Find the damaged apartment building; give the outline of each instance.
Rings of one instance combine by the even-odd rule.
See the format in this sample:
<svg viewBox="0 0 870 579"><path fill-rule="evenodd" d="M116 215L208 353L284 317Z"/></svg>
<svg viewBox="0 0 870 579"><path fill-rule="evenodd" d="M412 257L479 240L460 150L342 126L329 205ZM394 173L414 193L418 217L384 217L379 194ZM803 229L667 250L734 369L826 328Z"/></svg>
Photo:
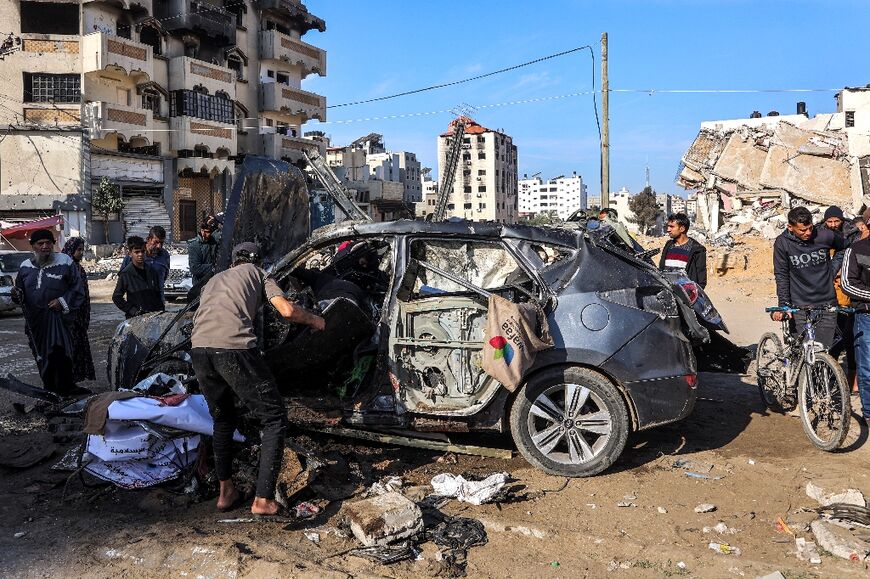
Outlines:
<svg viewBox="0 0 870 579"><path fill-rule="evenodd" d="M422 200L422 176L421 165L414 152L386 150L382 134L372 133L355 140L345 147L326 146L327 163L353 196L358 205L376 221L382 221L414 217L414 204ZM310 137L325 139L328 146L328 138L321 133L315 133Z"/></svg>
<svg viewBox="0 0 870 579"><path fill-rule="evenodd" d="M780 115L774 111L765 116L755 111L749 119L704 122L698 135L683 157L677 184L696 191L695 204L697 227L712 235L758 233L771 240L785 228L787 210L800 205L807 206L819 219L827 206L838 205L848 214L854 215L870 204L870 87L844 89L836 94L837 112L808 117L804 103L798 103L795 115Z"/></svg>
<svg viewBox="0 0 870 579"><path fill-rule="evenodd" d="M92 244L115 243L132 234L143 235L151 225L164 225L174 242L195 237L199 221L207 214L221 212L233 180L236 164L249 153L302 163L304 148L323 145L302 137L302 124L312 119L325 120L326 98L301 89L301 81L309 75L326 75L326 52L302 40L310 30L325 31L325 23L296 0L6 0L0 3L0 32L10 31L21 40L20 49L6 57L2 65L3 86L0 101L0 220L19 221L61 213L65 217L67 235L82 235ZM105 239L100 215L89 210L90 193L105 178L120 188L124 206L120 215L110 215L109 239Z"/></svg>

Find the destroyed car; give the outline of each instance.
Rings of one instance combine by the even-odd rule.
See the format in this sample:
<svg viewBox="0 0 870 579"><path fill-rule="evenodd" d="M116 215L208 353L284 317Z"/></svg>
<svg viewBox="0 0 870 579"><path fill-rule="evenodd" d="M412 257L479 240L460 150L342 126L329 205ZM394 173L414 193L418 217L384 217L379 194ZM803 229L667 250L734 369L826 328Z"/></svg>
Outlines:
<svg viewBox="0 0 870 579"><path fill-rule="evenodd" d="M32 252L8 251L0 251L0 313L11 312L22 309L20 305L14 303L11 296L16 277L22 263L32 256Z"/></svg>
<svg viewBox="0 0 870 579"><path fill-rule="evenodd" d="M629 432L683 419L691 412L696 396L696 364L691 344L683 329L692 310L680 307L682 297L652 268L593 244L580 232L505 225L400 221L381 224L349 224L324 229L270 269L289 297L322 307L328 328L319 333L281 323L269 306L263 310L261 345L281 388L308 423L340 423L351 428L449 432L510 431L519 450L529 462L547 472L567 476L593 475L609 467L623 451ZM556 346L538 354L521 387L511 392L482 371L482 354L488 295L493 293L517 302L534 300L543 305ZM191 323L190 315L164 313L122 323L110 353L110 379L115 387L127 387L157 370L190 374L186 352ZM338 263L339 247L349 242L363 248L369 263Z"/></svg>

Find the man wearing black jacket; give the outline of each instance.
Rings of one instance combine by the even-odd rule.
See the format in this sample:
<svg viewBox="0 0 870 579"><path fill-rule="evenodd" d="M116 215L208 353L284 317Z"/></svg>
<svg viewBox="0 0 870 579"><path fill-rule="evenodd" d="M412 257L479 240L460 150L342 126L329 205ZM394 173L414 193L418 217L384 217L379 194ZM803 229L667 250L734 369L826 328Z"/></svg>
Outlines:
<svg viewBox="0 0 870 579"><path fill-rule="evenodd" d="M826 228L814 226L811 212L804 207L796 207L788 213L787 229L775 239L773 257L778 305L795 307L808 306L837 306L830 255L830 249L843 250L845 246L842 236ZM837 322L836 312L824 312L815 327L816 339L829 349L833 344ZM799 312L794 315L792 322L792 332L801 332L805 321L805 313ZM782 312L775 312L770 315L777 322L787 316Z"/></svg>
<svg viewBox="0 0 870 579"><path fill-rule="evenodd" d="M116 306L123 311L128 319L148 312L164 311L164 304L161 295L161 288L158 275L153 268L147 267L145 261L146 243L141 237L134 236L129 238L127 244L128 254L131 259L130 263L120 272L112 298Z"/></svg>
<svg viewBox="0 0 870 579"><path fill-rule="evenodd" d="M855 242L845 251L841 273L842 290L851 297L851 305L856 311L854 323L854 344L857 367L857 379L862 408L862 414L866 424L870 419L870 238L864 238Z"/></svg>
<svg viewBox="0 0 870 579"><path fill-rule="evenodd" d="M665 271L684 270L688 278L705 288L707 283L706 248L696 240L687 235L690 225L688 216L683 213L669 215L667 222L667 231L670 238L665 245L661 255L659 269Z"/></svg>

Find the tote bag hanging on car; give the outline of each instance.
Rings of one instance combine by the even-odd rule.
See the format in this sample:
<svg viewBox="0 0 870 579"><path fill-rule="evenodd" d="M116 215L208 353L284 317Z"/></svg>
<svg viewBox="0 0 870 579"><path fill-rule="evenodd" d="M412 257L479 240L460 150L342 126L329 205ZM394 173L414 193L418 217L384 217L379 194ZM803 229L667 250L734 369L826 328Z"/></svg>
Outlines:
<svg viewBox="0 0 870 579"><path fill-rule="evenodd" d="M544 313L538 305L530 303L518 304L492 294L489 298L487 320L483 353L483 370L510 390L515 390L521 383L523 375L533 364L537 352L554 346Z"/></svg>

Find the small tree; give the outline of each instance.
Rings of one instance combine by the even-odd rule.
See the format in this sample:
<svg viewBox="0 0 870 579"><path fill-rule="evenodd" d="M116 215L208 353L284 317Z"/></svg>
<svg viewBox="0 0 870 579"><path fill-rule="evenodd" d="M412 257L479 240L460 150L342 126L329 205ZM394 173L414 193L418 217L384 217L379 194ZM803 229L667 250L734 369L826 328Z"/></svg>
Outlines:
<svg viewBox="0 0 870 579"><path fill-rule="evenodd" d="M123 207L123 204L120 193L120 188L105 177L103 177L97 188L92 191L91 201L92 211L101 216L103 220L104 234L104 243L109 243L109 215L115 213L120 213Z"/></svg>
<svg viewBox="0 0 870 579"><path fill-rule="evenodd" d="M658 215L660 211L656 201L655 191L651 187L647 186L640 193L628 199L628 207L633 215L627 216L627 219L638 226L642 234L646 234L650 227L655 224Z"/></svg>
<svg viewBox="0 0 870 579"><path fill-rule="evenodd" d="M540 212L529 218L527 218L526 223L535 226L557 226L563 222L556 211L546 211L544 212Z"/></svg>

